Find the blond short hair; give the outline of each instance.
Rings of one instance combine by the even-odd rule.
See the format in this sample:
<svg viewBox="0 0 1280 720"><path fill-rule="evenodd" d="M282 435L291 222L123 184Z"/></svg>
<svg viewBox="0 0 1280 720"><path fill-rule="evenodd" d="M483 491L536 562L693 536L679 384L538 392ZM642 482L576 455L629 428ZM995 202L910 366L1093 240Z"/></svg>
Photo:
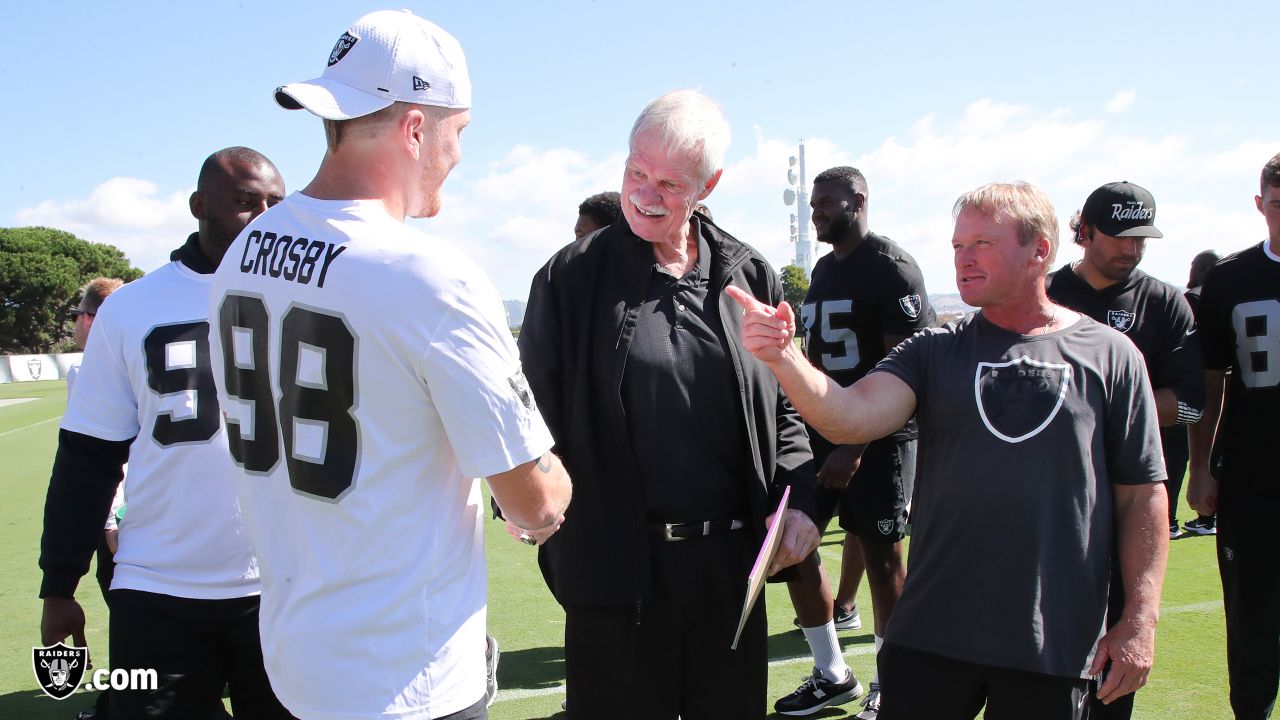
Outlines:
<svg viewBox="0 0 1280 720"><path fill-rule="evenodd" d="M1050 251L1046 264L1053 265L1059 243L1059 225L1051 202L1043 190L1023 180L1009 183L990 183L965 193L958 198L953 208L953 219L957 218L964 210L971 209L987 214L1001 224L1011 222L1016 224L1019 241L1025 247L1039 238L1046 238L1050 244Z"/></svg>

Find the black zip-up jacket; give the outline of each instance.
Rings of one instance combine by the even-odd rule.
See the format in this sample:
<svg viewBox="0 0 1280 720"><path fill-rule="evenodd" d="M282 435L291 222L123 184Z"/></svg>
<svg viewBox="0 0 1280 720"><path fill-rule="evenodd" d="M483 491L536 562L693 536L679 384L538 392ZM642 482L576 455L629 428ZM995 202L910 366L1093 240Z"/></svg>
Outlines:
<svg viewBox="0 0 1280 720"><path fill-rule="evenodd" d="M548 585L560 604L641 608L649 592L649 543L654 541L646 524L644 489L635 467L622 398L622 377L654 261L652 246L632 233L624 218L616 223L558 251L534 277L519 342L524 373L573 482L574 496L562 528L540 549L539 562ZM701 233L710 250L710 287L720 293L719 314L728 339L729 356L734 368L752 456L748 495L751 516L748 530L761 542L765 518L773 511L786 485L792 487L790 506L814 518L814 494L818 485L803 423L768 368L742 348L740 341L742 311L722 289L730 283L745 289L762 301L776 305L783 297L777 276L761 255L700 216Z"/></svg>

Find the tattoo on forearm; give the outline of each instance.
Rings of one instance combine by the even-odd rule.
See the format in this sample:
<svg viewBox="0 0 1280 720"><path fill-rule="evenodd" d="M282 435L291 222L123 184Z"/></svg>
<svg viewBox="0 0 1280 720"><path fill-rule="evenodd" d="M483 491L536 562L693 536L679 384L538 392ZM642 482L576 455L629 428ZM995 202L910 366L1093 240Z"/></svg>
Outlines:
<svg viewBox="0 0 1280 720"><path fill-rule="evenodd" d="M536 464L538 469L545 473L550 473L552 465L550 459L550 454L545 454L538 459Z"/></svg>

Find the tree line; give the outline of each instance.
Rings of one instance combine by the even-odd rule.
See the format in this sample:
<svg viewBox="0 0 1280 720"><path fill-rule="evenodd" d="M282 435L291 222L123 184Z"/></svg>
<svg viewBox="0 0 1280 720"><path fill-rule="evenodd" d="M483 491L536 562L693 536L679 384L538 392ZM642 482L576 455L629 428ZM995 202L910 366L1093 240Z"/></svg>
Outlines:
<svg viewBox="0 0 1280 720"><path fill-rule="evenodd" d="M80 288L91 279L101 276L118 278L128 282L142 276L142 271L132 265L121 250L109 245L89 242L65 231L44 227L23 227L19 228L0 228L0 354L28 354L70 351L70 340L74 319L72 313L77 307Z"/></svg>

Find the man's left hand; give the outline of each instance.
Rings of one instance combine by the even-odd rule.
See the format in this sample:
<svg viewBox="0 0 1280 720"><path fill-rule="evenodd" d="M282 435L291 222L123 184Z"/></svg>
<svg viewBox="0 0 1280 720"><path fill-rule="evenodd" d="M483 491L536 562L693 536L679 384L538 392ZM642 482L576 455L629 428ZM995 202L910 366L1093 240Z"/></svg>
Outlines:
<svg viewBox="0 0 1280 720"><path fill-rule="evenodd" d="M1136 691L1147 683L1149 674L1154 662L1155 640L1155 623L1150 621L1136 621L1125 618L1109 630L1099 642L1090 673L1096 676L1107 668L1107 674L1097 691L1097 697L1105 704L1109 704L1123 696Z"/></svg>
<svg viewBox="0 0 1280 720"><path fill-rule="evenodd" d="M787 509L785 516L785 522L777 551L768 570L770 576L785 568L800 562L817 548L821 538L821 534L810 518L799 510ZM770 515L766 521L767 526L772 527L775 515Z"/></svg>

